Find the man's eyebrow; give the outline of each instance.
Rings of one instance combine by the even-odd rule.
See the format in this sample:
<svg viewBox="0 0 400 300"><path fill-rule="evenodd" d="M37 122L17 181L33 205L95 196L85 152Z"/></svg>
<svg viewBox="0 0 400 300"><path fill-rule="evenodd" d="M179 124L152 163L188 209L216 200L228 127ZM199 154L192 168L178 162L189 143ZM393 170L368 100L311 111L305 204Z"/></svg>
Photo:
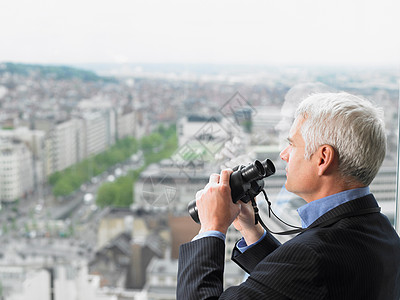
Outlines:
<svg viewBox="0 0 400 300"><path fill-rule="evenodd" d="M289 137L286 138L286 139L288 143L293 143L293 140Z"/></svg>

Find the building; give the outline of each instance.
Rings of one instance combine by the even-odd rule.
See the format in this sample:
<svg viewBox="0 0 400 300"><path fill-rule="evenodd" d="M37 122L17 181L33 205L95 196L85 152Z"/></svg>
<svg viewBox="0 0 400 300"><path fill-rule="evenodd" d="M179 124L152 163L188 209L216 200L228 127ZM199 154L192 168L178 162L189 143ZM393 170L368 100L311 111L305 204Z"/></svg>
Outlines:
<svg viewBox="0 0 400 300"><path fill-rule="evenodd" d="M15 300L23 300L27 299L38 300L52 300L51 296L51 280L50 273L43 268L35 269L36 268L28 269L22 266L0 266L0 281L2 286L0 298L2 299Z"/></svg>
<svg viewBox="0 0 400 300"><path fill-rule="evenodd" d="M95 258L90 262L90 273L99 275L102 278L101 285L132 289L142 289L146 281L146 269L148 265L153 257L164 257L170 239L167 224L167 216L164 221L162 217L154 219L154 215L146 214L131 210L114 208L109 210L107 214L103 216L100 222L98 232L98 244ZM119 277L120 280L114 279Z"/></svg>
<svg viewBox="0 0 400 300"><path fill-rule="evenodd" d="M150 262L155 257L162 257L165 247L162 240L156 235L150 235L145 238L140 238L132 239L130 233L124 232L114 238L96 252L94 259L90 262L89 266L91 274L100 276L100 287L123 288L121 289L139 290L143 288L146 282L146 269Z"/></svg>
<svg viewBox="0 0 400 300"><path fill-rule="evenodd" d="M102 248L119 235L125 232L132 234L134 230L134 221L133 212L127 209L121 208L109 208L101 219L98 227L97 238L97 242L96 249L100 249Z"/></svg>
<svg viewBox="0 0 400 300"><path fill-rule="evenodd" d="M123 288L126 286L128 278L128 274L130 270L130 266L132 251L130 241L131 243L131 237L129 233L121 233L96 252L95 257L89 264L90 273L96 275L100 276L101 280L100 285L102 286Z"/></svg>
<svg viewBox="0 0 400 300"><path fill-rule="evenodd" d="M168 226L171 232L171 259L179 259L179 248L181 244L186 243L192 240L195 235L197 235L200 229L200 225L196 223L192 220L188 214L181 216L177 216L169 215Z"/></svg>
<svg viewBox="0 0 400 300"><path fill-rule="evenodd" d="M135 113L132 108L125 107L125 108L118 110L117 111L116 117L117 137L118 139L122 139L126 137L134 137L136 134Z"/></svg>
<svg viewBox="0 0 400 300"><path fill-rule="evenodd" d="M131 251L130 269L127 277L126 288L130 289L139 290L143 289L146 283L146 271L152 259L164 257L165 248L165 244L163 240L158 236L154 234L150 234L145 238L133 238L131 241Z"/></svg>
<svg viewBox="0 0 400 300"><path fill-rule="evenodd" d="M171 300L176 299L177 272L178 270L178 260L154 258L149 265L146 272L147 279L145 289L147 293L147 300Z"/></svg>
<svg viewBox="0 0 400 300"><path fill-rule="evenodd" d="M87 112L82 115L83 127L83 131L85 143L84 157L88 157L92 155L95 155L106 150L110 144L108 133L109 126L108 121L100 112Z"/></svg>
<svg viewBox="0 0 400 300"><path fill-rule="evenodd" d="M65 239L39 239L30 239L28 243L21 243L21 240L12 240L7 243L3 243L0 255L0 298L10 300L24 300L28 299L39 300L104 300L127 299L122 297L120 298L101 289L100 284L100 277L88 274L88 262L82 251L84 245ZM119 291L118 294L123 294L123 291Z"/></svg>
<svg viewBox="0 0 400 300"><path fill-rule="evenodd" d="M32 154L25 144L16 140L0 139L0 200L4 202L12 202L24 196L33 191L34 184L33 169L33 161Z"/></svg>
<svg viewBox="0 0 400 300"><path fill-rule="evenodd" d="M107 150L109 146L115 144L115 115L112 110L102 112L85 112L79 117L70 119L54 125L48 132L45 143L45 150L46 156L45 163L47 176L57 171L63 170L81 161L86 158L97 154Z"/></svg>
<svg viewBox="0 0 400 300"><path fill-rule="evenodd" d="M32 153L33 161L33 166L34 183L35 187L44 182L46 178L45 169L45 156L46 158L45 149L45 132L41 130L32 130L26 127L21 127L10 130L0 130L0 138L9 138L17 140L23 141Z"/></svg>
<svg viewBox="0 0 400 300"><path fill-rule="evenodd" d="M100 281L98 276L88 275L87 268L84 264L73 263L68 265L60 265L49 267L38 267L28 268L20 266L6 267L0 266L0 279L4 286L1 297L8 300L24 300L28 299L35 300L69 300L73 299L80 300L101 300L136 299L132 292L120 290L114 293L100 288ZM129 298L121 296L129 294Z"/></svg>
<svg viewBox="0 0 400 300"><path fill-rule="evenodd" d="M84 144L83 125L81 121L77 119L72 119L56 124L47 134L45 143L46 155L46 159L45 163L46 167L46 175L48 176L54 172L63 170L81 161L84 157Z"/></svg>

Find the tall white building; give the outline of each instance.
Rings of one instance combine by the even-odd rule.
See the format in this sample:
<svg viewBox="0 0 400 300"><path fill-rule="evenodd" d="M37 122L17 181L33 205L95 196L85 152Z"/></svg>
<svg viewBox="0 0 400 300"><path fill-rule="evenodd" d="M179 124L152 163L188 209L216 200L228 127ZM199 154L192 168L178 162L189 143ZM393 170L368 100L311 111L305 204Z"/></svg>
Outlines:
<svg viewBox="0 0 400 300"><path fill-rule="evenodd" d="M87 112L82 115L83 125L83 129L85 145L85 157L89 157L90 155L94 155L104 151L111 145L115 143L115 114L111 111L106 111L104 112Z"/></svg>
<svg viewBox="0 0 400 300"><path fill-rule="evenodd" d="M83 159L84 155L84 138L82 121L78 119L72 119L55 125L55 127L48 133L45 144L46 152L46 175L49 175L57 171L63 170Z"/></svg>
<svg viewBox="0 0 400 300"><path fill-rule="evenodd" d="M23 196L27 193L33 191L33 181L32 154L26 145L20 141L4 139L0 139L0 201L12 202Z"/></svg>
<svg viewBox="0 0 400 300"><path fill-rule="evenodd" d="M45 149L45 137L46 133L41 130L32 130L27 127L21 127L11 130L0 130L0 138L6 138L19 140L25 143L32 153L33 159L34 185L40 184L44 182L46 176L44 168L45 164L45 156L46 158Z"/></svg>
<svg viewBox="0 0 400 300"><path fill-rule="evenodd" d="M93 98L80 101L77 108L79 109L76 112L78 117L83 119L85 123L93 121L93 124L90 124L87 128L89 136L93 133L98 132L99 127L103 127L107 147L108 146L114 144L116 139L117 131L117 118L115 110L115 103L109 99L105 99L98 96L93 97ZM88 155L92 154L89 150ZM95 137L92 138L96 139Z"/></svg>

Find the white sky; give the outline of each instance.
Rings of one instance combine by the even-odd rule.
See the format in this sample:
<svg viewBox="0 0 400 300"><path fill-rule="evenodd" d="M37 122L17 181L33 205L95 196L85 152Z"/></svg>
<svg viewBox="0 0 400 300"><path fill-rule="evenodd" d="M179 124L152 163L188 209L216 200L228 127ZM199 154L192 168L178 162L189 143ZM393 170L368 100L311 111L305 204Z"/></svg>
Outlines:
<svg viewBox="0 0 400 300"><path fill-rule="evenodd" d="M0 61L44 63L128 62L137 63L245 63L366 64L400 64L400 0L258 0L242 1L228 0L67 0L1 0L0 5Z"/></svg>

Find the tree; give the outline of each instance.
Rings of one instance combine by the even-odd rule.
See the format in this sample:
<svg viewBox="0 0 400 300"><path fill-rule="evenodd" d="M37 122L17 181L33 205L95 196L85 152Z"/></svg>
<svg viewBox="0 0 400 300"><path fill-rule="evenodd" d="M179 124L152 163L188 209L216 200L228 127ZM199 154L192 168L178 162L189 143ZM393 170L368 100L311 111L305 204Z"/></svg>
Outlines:
<svg viewBox="0 0 400 300"><path fill-rule="evenodd" d="M74 189L74 188L68 180L59 180L55 185L53 188L53 194L56 196L64 196L68 195L75 190Z"/></svg>
<svg viewBox="0 0 400 300"><path fill-rule="evenodd" d="M97 205L101 207L112 205L118 197L118 190L117 186L111 183L105 183L99 188L97 197L96 202Z"/></svg>

